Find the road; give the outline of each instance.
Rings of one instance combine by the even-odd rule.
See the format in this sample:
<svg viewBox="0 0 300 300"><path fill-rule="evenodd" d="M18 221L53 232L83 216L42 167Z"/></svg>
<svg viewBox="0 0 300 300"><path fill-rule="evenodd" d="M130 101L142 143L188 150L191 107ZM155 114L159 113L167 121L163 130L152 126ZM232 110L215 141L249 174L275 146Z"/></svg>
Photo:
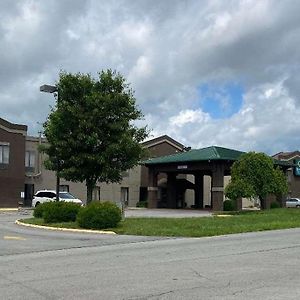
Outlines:
<svg viewBox="0 0 300 300"><path fill-rule="evenodd" d="M14 213L0 214L0 299L156 299L300 299L300 229L294 229L232 235L208 238L160 238L54 232L44 230L24 228L13 224L14 219L22 217Z"/></svg>

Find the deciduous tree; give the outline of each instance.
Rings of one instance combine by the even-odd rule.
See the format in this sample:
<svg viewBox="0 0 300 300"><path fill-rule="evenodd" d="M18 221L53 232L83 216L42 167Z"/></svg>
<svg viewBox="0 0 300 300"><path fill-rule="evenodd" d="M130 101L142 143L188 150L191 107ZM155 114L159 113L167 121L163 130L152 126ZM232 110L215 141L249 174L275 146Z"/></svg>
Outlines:
<svg viewBox="0 0 300 300"><path fill-rule="evenodd" d="M269 194L274 194L277 196L283 196L288 190L287 180L284 174L279 168L274 166L274 162L272 158L263 153L249 152L241 156L239 160L234 163L231 170L231 180L225 190L225 195L232 200L236 200L241 197L258 197L260 200L262 208L264 208L264 201Z"/></svg>
<svg viewBox="0 0 300 300"><path fill-rule="evenodd" d="M121 173L136 165L144 153L140 143L148 136L147 127L137 127L134 122L144 117L141 112L136 106L136 102L132 91L126 82L124 77L115 71L107 70L99 73L99 77L95 79L90 74L74 74L61 72L57 86L59 95L56 105L49 115L44 125L44 133L49 145L43 150L49 157L45 165L50 169L58 171L60 176L71 181L85 182L87 187L87 204L92 200L92 192L97 182L119 182L122 178Z"/></svg>

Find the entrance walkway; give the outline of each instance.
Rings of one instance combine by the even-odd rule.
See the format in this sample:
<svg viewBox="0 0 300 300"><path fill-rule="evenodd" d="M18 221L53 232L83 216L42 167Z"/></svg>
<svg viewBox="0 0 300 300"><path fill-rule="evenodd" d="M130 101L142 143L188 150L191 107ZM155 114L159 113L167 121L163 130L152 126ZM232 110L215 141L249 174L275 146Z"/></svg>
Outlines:
<svg viewBox="0 0 300 300"><path fill-rule="evenodd" d="M212 211L200 210L178 209L158 209L136 208L126 208L125 213L125 217L151 217L176 218L197 217L207 217L212 216Z"/></svg>

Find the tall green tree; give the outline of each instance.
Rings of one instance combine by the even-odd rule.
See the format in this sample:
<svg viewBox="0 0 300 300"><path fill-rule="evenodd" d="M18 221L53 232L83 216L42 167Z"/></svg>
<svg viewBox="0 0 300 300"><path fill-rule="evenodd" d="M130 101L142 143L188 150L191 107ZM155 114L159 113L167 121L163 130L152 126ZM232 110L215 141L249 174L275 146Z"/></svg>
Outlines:
<svg viewBox="0 0 300 300"><path fill-rule="evenodd" d="M42 150L49 156L46 165L49 169L57 171L61 177L71 181L85 182L87 189L87 203L91 202L93 190L97 182L119 182L122 178L122 172L127 170L138 164L139 160L143 157L143 149L139 143L147 137L148 132L146 127L137 127L134 122L143 118L141 111L136 106L136 101L132 91L123 76L112 70L99 72L99 77L95 79L91 75L78 73L74 74L61 72L57 86L59 95L56 105L49 115L44 125L44 134L48 142L48 146Z"/></svg>
<svg viewBox="0 0 300 300"><path fill-rule="evenodd" d="M261 207L265 209L265 199L270 194L274 194L279 197L287 193L288 189L288 186L286 178L283 172L277 167L275 167L272 158L263 153L248 152L242 155L239 160L234 163L231 169L231 180L225 190L225 195L229 198L235 200L241 197L258 197L261 203Z"/></svg>

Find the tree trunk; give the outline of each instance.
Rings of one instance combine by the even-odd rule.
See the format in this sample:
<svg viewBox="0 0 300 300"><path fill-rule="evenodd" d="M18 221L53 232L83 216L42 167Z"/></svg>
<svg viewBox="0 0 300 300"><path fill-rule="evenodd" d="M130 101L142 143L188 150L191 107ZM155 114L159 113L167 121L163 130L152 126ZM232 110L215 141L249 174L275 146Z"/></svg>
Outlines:
<svg viewBox="0 0 300 300"><path fill-rule="evenodd" d="M260 206L261 210L264 210L266 208L265 205L266 207L265 203L266 199L261 197L259 197L260 201Z"/></svg>
<svg viewBox="0 0 300 300"><path fill-rule="evenodd" d="M87 201L86 203L87 205L92 202L93 198L93 191L95 187L95 181L91 180L87 180L86 182L87 192Z"/></svg>
<svg viewBox="0 0 300 300"><path fill-rule="evenodd" d="M60 183L60 177L58 171L56 173L56 201L59 201Z"/></svg>

